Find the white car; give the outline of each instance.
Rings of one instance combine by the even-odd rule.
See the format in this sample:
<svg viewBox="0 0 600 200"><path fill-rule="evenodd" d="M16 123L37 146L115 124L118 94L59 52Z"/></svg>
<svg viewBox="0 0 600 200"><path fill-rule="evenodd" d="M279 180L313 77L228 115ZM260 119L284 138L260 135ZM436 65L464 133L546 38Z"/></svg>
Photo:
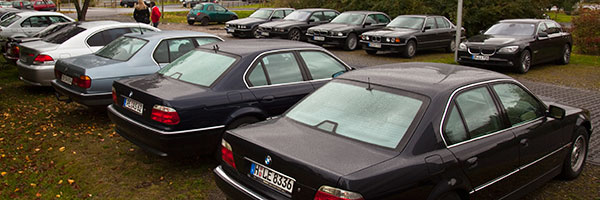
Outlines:
<svg viewBox="0 0 600 200"><path fill-rule="evenodd" d="M61 13L55 12L49 12L45 11L41 12L35 11L31 11L29 12L20 12L13 15L0 22L0 41L5 41L9 37L30 37L35 34L54 23L65 22L74 22L75 20Z"/></svg>
<svg viewBox="0 0 600 200"><path fill-rule="evenodd" d="M75 23L47 36L42 40L24 43L20 45L20 53L17 65L20 79L29 84L39 86L50 86L50 82L54 79L54 65L57 60L70 57L93 53L112 41L126 33L138 32L160 31L159 29L145 24L137 23L122 23L114 21L91 21L87 22Z"/></svg>

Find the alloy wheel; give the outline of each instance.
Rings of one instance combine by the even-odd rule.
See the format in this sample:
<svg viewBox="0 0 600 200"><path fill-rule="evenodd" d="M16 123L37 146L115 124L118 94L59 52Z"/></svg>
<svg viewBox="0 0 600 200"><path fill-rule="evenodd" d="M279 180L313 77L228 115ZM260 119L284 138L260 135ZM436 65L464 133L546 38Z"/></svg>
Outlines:
<svg viewBox="0 0 600 200"><path fill-rule="evenodd" d="M528 71L530 67L531 61L531 56L528 50L523 52L524 55L522 56L521 65L522 71L523 73Z"/></svg>
<svg viewBox="0 0 600 200"><path fill-rule="evenodd" d="M414 42L409 42L408 46L407 47L408 55L409 57L413 57L415 54L416 50Z"/></svg>
<svg viewBox="0 0 600 200"><path fill-rule="evenodd" d="M290 40L299 41L300 39L300 31L296 29L292 29L289 34L289 38Z"/></svg>
<svg viewBox="0 0 600 200"><path fill-rule="evenodd" d="M575 141L572 148L571 153L570 161L571 165L571 169L574 171L579 171L579 169L583 166L583 162L585 159L586 152L584 151L587 151L585 138L581 135L579 135L577 139Z"/></svg>
<svg viewBox="0 0 600 200"><path fill-rule="evenodd" d="M570 49L567 44L565 47L563 58L563 63L567 64L568 63L570 62Z"/></svg>

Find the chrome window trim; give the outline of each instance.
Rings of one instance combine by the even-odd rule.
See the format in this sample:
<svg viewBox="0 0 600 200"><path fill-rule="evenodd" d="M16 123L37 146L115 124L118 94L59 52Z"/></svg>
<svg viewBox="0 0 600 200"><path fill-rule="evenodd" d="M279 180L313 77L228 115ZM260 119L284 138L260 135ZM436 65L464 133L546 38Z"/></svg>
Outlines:
<svg viewBox="0 0 600 200"><path fill-rule="evenodd" d="M184 38L188 38L192 40L194 40L194 38L199 38L196 36L175 36L177 37L167 38L163 38L158 41L154 47L151 52L151 57L153 62L160 68L162 68L159 63L157 63L154 57L154 52L155 52L157 48L163 40L177 39ZM199 37L210 38L215 38L219 40L221 42L225 41L223 39L217 36L212 36L208 35L210 36L201 36ZM199 47L195 47L195 49L197 48ZM168 64L171 62L167 63ZM197 41L196 42L197 44Z"/></svg>
<svg viewBox="0 0 600 200"><path fill-rule="evenodd" d="M523 126L536 121L544 117L540 117L529 121L529 122L525 123L499 130L495 132L487 134L484 136L469 139L455 144L449 145L448 144L444 137L444 131L443 129L446 118L448 114L449 107L453 100L455 95L463 90L471 87L493 83L502 82L507 82L515 84L519 86L523 89L529 94L533 97L547 110L548 106L536 96L526 87L521 83L513 79L505 78L503 79L497 79L479 82L463 86L453 91L453 92L448 99L443 114L442 118L440 122L438 135L440 136L446 148L450 148L481 139L486 138L490 136L495 135L501 132L522 126Z"/></svg>
<svg viewBox="0 0 600 200"><path fill-rule="evenodd" d="M286 83L274 84L268 85L254 86L250 87L246 79L247 74L250 68L255 65L257 60L267 54L275 53L280 52L286 52L288 51L293 53L293 51L317 51L325 53L332 57L337 61L341 63L348 71L352 69L347 65L347 64L337 57L331 53L323 49L317 48L292 48L288 49L282 49L266 51L261 53L255 57L251 63L247 66L245 71L242 77L242 79L247 89L258 88L276 86L294 84L314 81L323 80L325 79L309 80L301 81ZM297 63L300 69L301 67L302 69L301 63Z"/></svg>

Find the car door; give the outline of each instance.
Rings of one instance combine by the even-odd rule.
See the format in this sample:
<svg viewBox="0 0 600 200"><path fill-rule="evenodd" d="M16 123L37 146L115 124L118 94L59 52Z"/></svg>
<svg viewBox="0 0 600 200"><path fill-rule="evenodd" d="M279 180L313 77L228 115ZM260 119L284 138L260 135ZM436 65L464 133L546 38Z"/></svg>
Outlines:
<svg viewBox="0 0 600 200"><path fill-rule="evenodd" d="M520 86L516 84L508 82L492 84L492 89L496 94L506 114L508 120L519 144L519 164L521 168L519 174L522 183L526 184L533 181L551 171L554 167L559 166L563 160L559 154L551 154L555 151L562 147L562 141L569 141L564 137L567 135L561 135L563 129L569 127L562 127L560 121L555 119L546 117L546 108L541 102L526 90Z"/></svg>
<svg viewBox="0 0 600 200"><path fill-rule="evenodd" d="M212 22L213 21L218 21L220 19L219 15L216 11L214 5L207 5L203 6L207 9L205 9L207 15L208 15Z"/></svg>
<svg viewBox="0 0 600 200"><path fill-rule="evenodd" d="M438 34L437 28L434 17L427 17L424 24L422 29L422 33L418 34L417 33L417 38L418 42L417 43L418 49L424 49L431 48L435 47L437 38L437 32Z"/></svg>
<svg viewBox="0 0 600 200"><path fill-rule="evenodd" d="M295 55L291 50L286 52L279 52L268 54L259 58L248 71L245 78L248 85L249 89L259 102L260 108L270 116L280 115L290 107L308 94L315 90L312 85L308 80Z"/></svg>
<svg viewBox="0 0 600 200"><path fill-rule="evenodd" d="M232 18L231 17L229 13L228 14L227 9L223 8L222 6L218 5L215 4L214 6L216 11L218 15L218 22L225 22Z"/></svg>
<svg viewBox="0 0 600 200"><path fill-rule="evenodd" d="M309 77L312 81L311 82L315 90L319 88L331 80L333 75L340 72L344 72L348 71L344 64L330 55L321 51L307 50L303 51L299 51L300 58L303 64L308 70Z"/></svg>
<svg viewBox="0 0 600 200"><path fill-rule="evenodd" d="M550 53L548 57L549 60L555 60L561 57L562 55L562 50L564 43L562 39L562 34L559 25L555 23L550 21L547 21L543 23L547 26L547 30L548 36L550 41L549 42Z"/></svg>
<svg viewBox="0 0 600 200"><path fill-rule="evenodd" d="M519 188L518 177L513 175L518 170L519 147L511 130L507 129L505 121L487 85L483 84L464 89L458 92L448 105L443 129L443 136L449 150L455 155L459 165L470 181L473 199L498 199Z"/></svg>
<svg viewBox="0 0 600 200"><path fill-rule="evenodd" d="M447 47L453 39L453 35L455 35L455 30L453 30L450 24L446 18L442 17L435 17L436 24L438 29L437 38L437 47Z"/></svg>
<svg viewBox="0 0 600 200"><path fill-rule="evenodd" d="M32 16L22 22L21 25L22 32L26 34L27 36L31 36L42 30L44 28L50 25L50 23L49 19L45 16Z"/></svg>
<svg viewBox="0 0 600 200"><path fill-rule="evenodd" d="M546 25L543 23L538 23L537 28L535 36L534 36L536 39L530 43L530 47L532 51L532 64L542 62L548 59L552 53L550 49L551 47L551 42L549 37L545 36L543 37L539 36L539 33L548 33L548 29Z"/></svg>

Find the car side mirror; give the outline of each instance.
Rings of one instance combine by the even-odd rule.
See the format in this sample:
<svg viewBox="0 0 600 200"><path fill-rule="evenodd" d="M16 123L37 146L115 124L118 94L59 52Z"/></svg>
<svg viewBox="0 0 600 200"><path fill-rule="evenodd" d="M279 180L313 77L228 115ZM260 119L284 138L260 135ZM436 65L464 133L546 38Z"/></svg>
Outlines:
<svg viewBox="0 0 600 200"><path fill-rule="evenodd" d="M367 26L371 26L373 24L370 22L365 22L363 26L363 28Z"/></svg>
<svg viewBox="0 0 600 200"><path fill-rule="evenodd" d="M315 22L317 20L313 19L309 19L308 22L309 23Z"/></svg>
<svg viewBox="0 0 600 200"><path fill-rule="evenodd" d="M423 30L424 33L427 29L428 30L433 28L430 26L425 26Z"/></svg>
<svg viewBox="0 0 600 200"><path fill-rule="evenodd" d="M538 34L538 38L543 37L548 37L548 33L544 32L539 32Z"/></svg>
<svg viewBox="0 0 600 200"><path fill-rule="evenodd" d="M552 105L550 105L548 111L547 116L550 117L557 119L563 119L565 117L566 113L566 111L562 108Z"/></svg>

